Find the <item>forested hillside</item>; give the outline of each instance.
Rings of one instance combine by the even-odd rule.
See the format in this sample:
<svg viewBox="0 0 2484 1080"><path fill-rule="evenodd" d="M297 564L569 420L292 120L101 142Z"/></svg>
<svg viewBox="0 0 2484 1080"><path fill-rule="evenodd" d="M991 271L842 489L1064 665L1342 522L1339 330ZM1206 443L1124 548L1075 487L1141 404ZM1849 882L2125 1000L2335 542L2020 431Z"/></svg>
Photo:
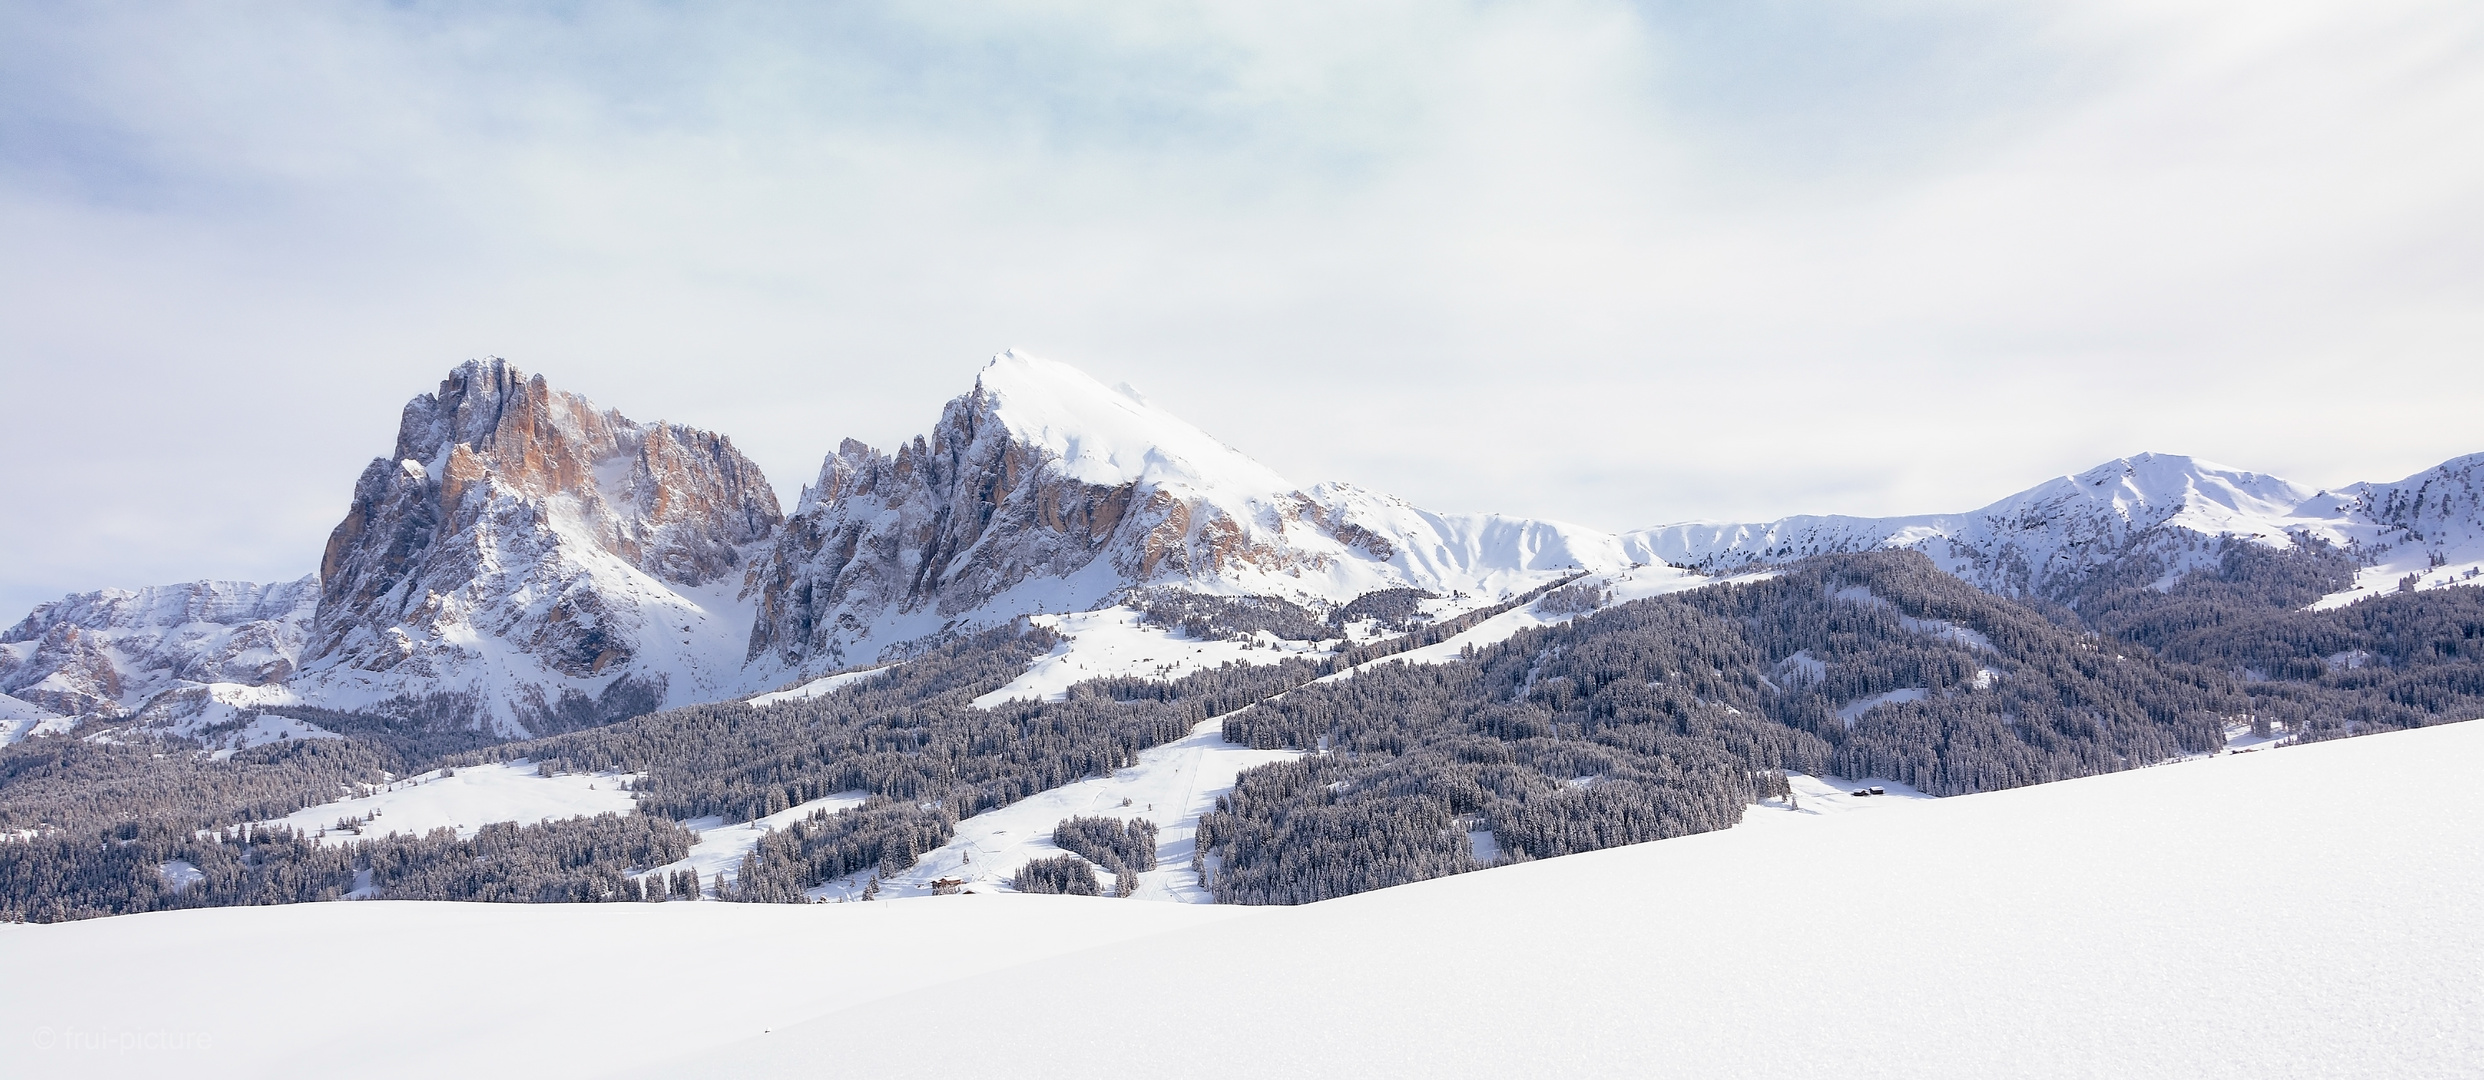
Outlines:
<svg viewBox="0 0 2484 1080"><path fill-rule="evenodd" d="M2065 625L1940 573L1921 554L1905 552L1814 557L1769 580L1640 601L1559 626L1528 631L1453 666L1378 665L1227 718L1227 738L1255 746L1317 750L1311 757L1250 771L1202 827L1214 892L1225 903L1300 903L1472 869L1486 860L1539 858L1732 826L1747 802L1783 791L1779 769L1896 780L1940 796L1997 789L2146 765L2222 747L2230 724L2313 739L2484 714L2484 591L2456 590L2388 597L2330 613L2284 610L2297 562L2257 578L2240 554L2208 580L2121 603L2166 649Z"/></svg>
<svg viewBox="0 0 2484 1080"><path fill-rule="evenodd" d="M1775 577L1620 604L1428 665L1389 661L1535 598L1570 612L1606 601L1568 578L1502 605L1428 625L1413 616L1415 595L1381 596L1351 614L1410 632L1323 660L1224 666L1167 682L1118 677L1078 684L1060 701L971 705L1060 643L1051 631L1022 624L959 639L830 694L757 706L735 701L681 708L549 738L495 745L361 727L350 713L303 716L348 737L294 741L219 756L179 738L127 728L0 748L0 918L52 920L175 907L294 902L352 896L520 901L665 899L704 885L726 899L783 902L840 875L901 870L951 837L957 820L1111 770L1219 715L1230 741L1309 754L1249 772L1200 826L1204 880L1225 903L1301 903L1475 868L1729 827L1753 800L1789 797L1784 772L1884 778L1947 796L2140 766L2218 749L2239 726L2306 740L2484 715L2484 589L2408 592L2318 613L2298 606L2327 587L2325 553L2276 559L2236 544L2216 567L2163 587L2133 580L2101 584L2076 607L2035 607L1981 593L1911 551L1824 556L1793 564ZM628 773L639 814L499 825L465 836L306 836L262 823L424 770L524 760L545 772ZM682 820L749 821L834 794L861 791L865 802L777 828L723 881L641 873L679 860L694 840ZM1143 600L1151 618L1206 638L1310 621L1290 605L1156 596ZM1108 835L1087 821L1064 824L1058 843L1122 879L1153 864L1154 830ZM1086 890L1088 870L1031 869L1025 888Z"/></svg>

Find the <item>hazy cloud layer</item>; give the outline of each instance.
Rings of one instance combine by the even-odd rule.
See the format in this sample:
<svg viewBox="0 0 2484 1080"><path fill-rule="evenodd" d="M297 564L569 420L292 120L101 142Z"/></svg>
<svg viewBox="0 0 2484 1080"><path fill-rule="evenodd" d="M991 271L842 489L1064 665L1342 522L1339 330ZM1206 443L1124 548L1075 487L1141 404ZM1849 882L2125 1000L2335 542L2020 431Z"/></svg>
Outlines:
<svg viewBox="0 0 2484 1080"><path fill-rule="evenodd" d="M11 614L60 591L211 576L286 578L309 570L362 465L387 449L399 406L465 357L497 354L631 414L725 430L790 494L843 435L886 445L924 429L988 354L1013 344L1125 381L1301 482L1344 478L1446 510L1504 510L1619 528L1685 518L1956 510L2124 452L2181 451L2322 484L2394 477L2484 445L2484 10L2471 3L1289 4L1229 4L767 5L0 5L0 506L0 602Z"/></svg>

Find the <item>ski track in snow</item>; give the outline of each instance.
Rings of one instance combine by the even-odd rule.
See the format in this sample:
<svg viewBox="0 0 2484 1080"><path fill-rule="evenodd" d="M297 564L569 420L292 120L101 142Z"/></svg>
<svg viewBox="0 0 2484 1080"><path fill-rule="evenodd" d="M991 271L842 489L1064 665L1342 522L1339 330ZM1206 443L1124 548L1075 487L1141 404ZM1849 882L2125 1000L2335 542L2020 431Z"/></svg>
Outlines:
<svg viewBox="0 0 2484 1080"><path fill-rule="evenodd" d="M307 1076L434 1077L453 1074L577 1076L945 1076L968 1070L1085 1080L1110 1062L1073 1041L1104 1009L1121 1037L1179 1049L1183 1076L1862 1078L1868 1080L2011 1077L2469 1077L2484 1047L2484 848L2484 800L2447 799L2484 759L2484 722L2239 754L1953 799L1840 796L1796 777L1800 813L1755 810L1745 828L1485 870L1293 909L1251 909L993 894L843 905L343 903L175 911L0 930L0 1031L12 1072L62 1078ZM1130 1008L1133 987L1182 987Z"/></svg>

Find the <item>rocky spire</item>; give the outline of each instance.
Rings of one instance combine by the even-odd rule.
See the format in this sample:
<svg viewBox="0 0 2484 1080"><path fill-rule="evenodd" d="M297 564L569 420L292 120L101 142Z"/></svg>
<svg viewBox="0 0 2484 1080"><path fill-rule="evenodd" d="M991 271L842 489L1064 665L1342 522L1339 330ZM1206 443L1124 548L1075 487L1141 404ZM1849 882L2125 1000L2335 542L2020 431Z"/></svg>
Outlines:
<svg viewBox="0 0 2484 1080"><path fill-rule="evenodd" d="M565 712L582 721L665 700L664 683L683 674L681 664L639 663L650 644L696 646L692 612L707 620L732 617L679 594L741 571L747 550L770 539L783 518L761 471L720 435L669 424L642 425L496 359L467 362L404 409L392 457L373 461L358 481L349 513L332 533L321 562L321 591L306 668L325 670L329 681L399 671L437 683L460 684L453 672L511 652L545 671L547 683L528 683L521 674L506 694L478 674L478 696L521 699L509 709L486 709L538 731L575 695L620 696L591 708L573 704Z"/></svg>

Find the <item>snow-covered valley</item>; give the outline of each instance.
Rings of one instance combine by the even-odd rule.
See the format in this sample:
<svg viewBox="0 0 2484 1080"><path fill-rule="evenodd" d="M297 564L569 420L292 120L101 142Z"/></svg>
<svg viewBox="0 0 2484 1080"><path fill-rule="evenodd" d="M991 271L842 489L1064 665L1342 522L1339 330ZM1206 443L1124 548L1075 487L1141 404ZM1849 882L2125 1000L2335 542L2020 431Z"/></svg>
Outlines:
<svg viewBox="0 0 2484 1080"><path fill-rule="evenodd" d="M2484 759L2484 724L2467 723L2196 761L1988 794L1929 801L1801 793L1800 802L1856 806L1798 823L1758 807L1745 828L1482 871L1288 910L986 894L804 906L716 904L485 905L372 902L182 911L0 930L0 1031L15 1065L48 1077L434 1075L451 1070L548 1076L812 1075L825 1063L864 1076L1086 1076L1111 1064L1079 1052L1105 1010L1113 1030L1169 1048L1184 1075L1851 1077L2458 1077L2484 1052L2484 849L2484 803L2450 797Z"/></svg>

